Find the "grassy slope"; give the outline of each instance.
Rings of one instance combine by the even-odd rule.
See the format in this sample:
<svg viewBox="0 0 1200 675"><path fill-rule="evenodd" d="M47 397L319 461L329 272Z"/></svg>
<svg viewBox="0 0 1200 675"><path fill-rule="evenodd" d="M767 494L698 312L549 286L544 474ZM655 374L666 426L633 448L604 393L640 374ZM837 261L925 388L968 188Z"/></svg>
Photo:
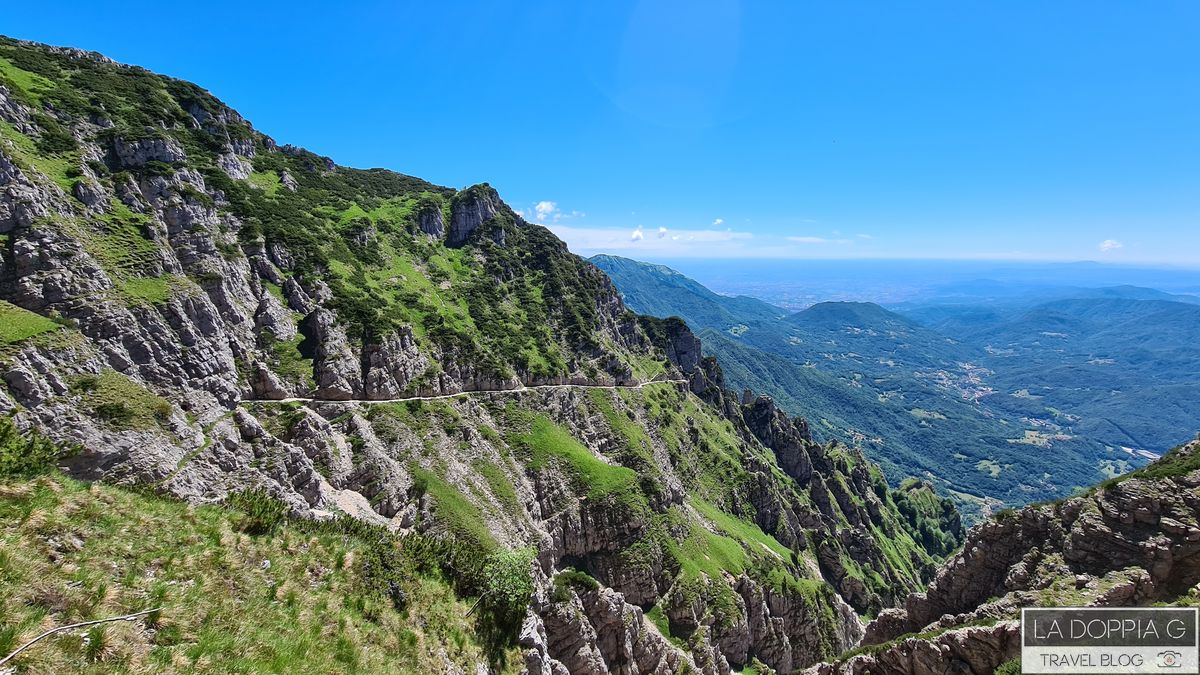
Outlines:
<svg viewBox="0 0 1200 675"><path fill-rule="evenodd" d="M286 525L274 535L252 537L236 529L237 513L218 507L197 507L101 485L87 485L55 475L28 480L0 482L0 654L5 654L43 630L63 624L163 607L162 615L132 622L116 622L88 633L70 632L44 641L20 657L17 664L34 672L274 672L278 673L389 672L436 672L448 667L441 652L463 667L486 659L467 613L469 603L457 599L449 586L433 576L411 575L403 582L409 605L404 613L364 597L360 566L366 543L347 534Z"/></svg>
<svg viewBox="0 0 1200 675"><path fill-rule="evenodd" d="M40 334L55 330L61 326L45 317L0 300L0 344L10 344L17 343Z"/></svg>

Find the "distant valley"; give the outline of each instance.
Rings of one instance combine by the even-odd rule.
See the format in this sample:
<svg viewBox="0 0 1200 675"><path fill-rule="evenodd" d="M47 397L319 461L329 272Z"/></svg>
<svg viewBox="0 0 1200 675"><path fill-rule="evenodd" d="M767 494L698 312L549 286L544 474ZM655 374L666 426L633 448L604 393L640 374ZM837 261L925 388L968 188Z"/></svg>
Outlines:
<svg viewBox="0 0 1200 675"><path fill-rule="evenodd" d="M1011 285L983 282L947 289L943 297L895 305L892 311L868 302L825 302L795 313L752 298L722 296L668 267L608 256L590 259L614 280L632 310L659 316L679 315L702 337L705 353L716 357L732 385L772 396L789 412L809 418L816 434L858 446L882 464L893 482L914 475L939 484L971 519L1003 507L1054 498L1144 464L1200 430L1200 387L1193 375L1200 363L1200 307L1193 296L1169 294L1139 287L1022 289L1003 294Z"/></svg>

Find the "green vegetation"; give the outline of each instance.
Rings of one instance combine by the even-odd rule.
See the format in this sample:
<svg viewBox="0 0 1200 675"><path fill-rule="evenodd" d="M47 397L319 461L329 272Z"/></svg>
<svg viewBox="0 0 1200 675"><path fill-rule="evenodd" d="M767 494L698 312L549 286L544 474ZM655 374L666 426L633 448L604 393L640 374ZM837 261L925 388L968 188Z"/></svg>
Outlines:
<svg viewBox="0 0 1200 675"><path fill-rule="evenodd" d="M103 216L98 224L72 224L72 232L82 240L87 251L99 261L110 275L117 279L130 278L148 271L158 262L158 248L150 235L148 218L142 214L135 213L119 202L113 201L109 212Z"/></svg>
<svg viewBox="0 0 1200 675"><path fill-rule="evenodd" d="M1187 445L1176 447L1159 460L1143 468L1125 475L1121 478L1145 478L1149 479L1172 478L1187 474L1200 468L1200 455L1194 443Z"/></svg>
<svg viewBox="0 0 1200 675"><path fill-rule="evenodd" d="M660 604L655 604L652 608L645 613L645 617L653 623L661 634L666 637L671 638L671 633L668 619ZM676 638L677 647L683 642Z"/></svg>
<svg viewBox="0 0 1200 675"><path fill-rule="evenodd" d="M510 514L520 513L521 509L517 494L512 483L504 469L492 462L480 459L473 463L472 467L484 477L492 494Z"/></svg>
<svg viewBox="0 0 1200 675"><path fill-rule="evenodd" d="M229 507L241 512L242 516L234 521L239 531L252 535L272 534L283 522L287 514L287 505L260 488L242 491L229 496L226 502Z"/></svg>
<svg viewBox="0 0 1200 675"><path fill-rule="evenodd" d="M37 335L58 329L62 326L48 318L0 300L0 344L11 344L20 342Z"/></svg>
<svg viewBox="0 0 1200 675"><path fill-rule="evenodd" d="M764 675L775 672L763 663L757 658L752 658L751 663L745 666L742 670L738 671L739 675Z"/></svg>
<svg viewBox="0 0 1200 675"><path fill-rule="evenodd" d="M62 448L48 439L35 429L23 434L16 426L11 417L0 417L0 480L18 477L30 477L40 475L51 471L57 461L74 454L74 450ZM5 651L0 647L0 654Z"/></svg>
<svg viewBox="0 0 1200 675"><path fill-rule="evenodd" d="M746 466L748 458L742 455L742 445L729 422L693 397L685 397L681 402L676 424L681 425L670 432L682 443L695 435L695 452L682 451L679 456L680 470L693 482L695 494L704 494L707 500L732 512L750 514L753 508L746 499L749 489L749 482L754 479ZM775 462L761 454L765 466L774 466ZM776 477L784 476L780 470Z"/></svg>
<svg viewBox="0 0 1200 675"><path fill-rule="evenodd" d="M513 444L524 449L529 455L531 468L536 470L553 462L569 474L577 487L593 500L612 499L633 513L644 513L647 508L645 497L640 490L638 473L626 467L611 465L598 458L564 429L540 414L532 416L528 432L515 436Z"/></svg>
<svg viewBox="0 0 1200 675"><path fill-rule="evenodd" d="M119 291L134 303L162 304L170 299L174 289L180 285L180 280L170 276L163 276L159 277L136 277L126 279L119 284Z"/></svg>
<svg viewBox="0 0 1200 675"><path fill-rule="evenodd" d="M8 123L0 120L0 138L14 142L4 150L23 171L33 170L48 177L60 188L69 194L73 188L78 169L78 157L69 150L65 150L56 142L56 152L50 153L44 144L19 132ZM38 118L47 125L46 138L60 138L63 132L52 119L43 115ZM58 129L56 134L51 134L50 129ZM73 138L69 146L74 147Z"/></svg>
<svg viewBox="0 0 1200 675"><path fill-rule="evenodd" d="M470 552L487 554L496 550L498 545L488 528L480 508L454 487L432 472L415 466L410 468L415 481L414 491L418 494L428 493L434 500L437 525L444 528Z"/></svg>
<svg viewBox="0 0 1200 675"><path fill-rule="evenodd" d="M902 523L911 536L933 555L947 556L961 543L966 535L959 516L952 501L937 495L932 486L915 479L906 479L890 495L903 519ZM902 563L901 568L910 566ZM881 537L885 542L887 537Z"/></svg>
<svg viewBox="0 0 1200 675"><path fill-rule="evenodd" d="M796 529L817 520L809 489L782 472L772 451L758 443L737 415L728 415L669 383L642 389L563 394L556 418L523 407L546 391L370 405L363 413L386 449L370 448L357 411L327 420L348 438L353 484L381 511L420 499L419 534L398 536L344 516L320 523L289 521L287 505L266 488L231 493L223 505L196 508L45 475L57 455L33 439L17 438L0 458L11 474L41 474L25 484L0 483L4 547L19 552L0 561L0 575L14 584L0 588L0 628L14 640L50 623L162 605L145 630L115 626L95 630L85 646L76 636L49 644L47 670L205 671L256 672L474 669L470 663L434 661L444 651L457 661L486 660L498 671L515 669L513 637L531 598L534 552L513 519L525 517L513 478L569 483L564 506L631 525L606 553L699 600L719 628L738 621L738 599L726 576L743 574L814 609L823 630L836 631L831 586L816 578L814 549L831 546L850 576L880 594L884 585L911 586L930 562L915 540L945 545L944 503L916 488L895 499L910 511L892 510L884 479L848 447L829 451L834 469L822 480L842 503L822 507L839 526L851 509L867 505L859 491L864 470L886 509L867 526L884 551L869 563L852 559L842 543ZM266 247L288 279L328 284L332 305L356 349L411 335L423 355L477 370L464 378L648 377L668 372L663 349L686 328L681 320L603 315L612 291L608 280L543 228L524 226L486 184L458 192L388 171L347 169L305 150L273 147L202 89L141 71L19 46L0 38L1 65L21 96L46 110L113 121L95 139L103 148L154 139L186 153L130 168L110 153L84 167L109 187L155 178L168 201L220 210L226 218L210 231L219 256L244 266L243 254ZM169 236L157 220L113 202L103 215L53 218L42 224L75 237L115 283L111 296L144 315L179 293L211 288L219 274L204 255L184 276L162 275L161 248L182 223L167 216ZM128 376L108 370L74 378L66 398L116 431L169 429L184 416ZM15 157L67 189L82 177L78 151L50 118L36 117L27 135L14 133ZM314 350L303 334L286 340L265 330L257 340L278 375L311 386ZM442 242L420 231L430 218L484 209L497 211L464 241ZM554 599L596 587L604 569L586 554L554 580ZM255 146L251 179L233 180L215 162L230 140ZM284 438L305 412L288 405L248 406L271 432ZM371 473L381 459L407 468L414 481L407 495ZM281 459L279 446L247 439L255 448L254 470ZM216 421L206 417L204 444L181 458L171 478L211 446ZM667 470L676 472L686 498L667 494ZM440 374L436 362L409 387L418 390ZM639 325L658 348L625 347L640 341ZM758 326L744 322L735 333L751 340ZM317 469L332 477L335 463L321 459ZM660 608L650 619L670 634ZM284 171L296 180L295 189L282 189ZM268 283L266 290L283 302L281 287Z"/></svg>
<svg viewBox="0 0 1200 675"><path fill-rule="evenodd" d="M289 340L277 340L269 332L264 332L263 338L266 343L272 358L271 367L276 373L289 381L299 383L306 388L314 386L313 376L314 370L312 358L305 357L300 348L305 339L303 335L299 333Z"/></svg>
<svg viewBox="0 0 1200 675"><path fill-rule="evenodd" d="M515 632L526 613L533 590L533 584L530 567L535 555L534 549L523 549L515 551L498 550L489 555L483 567L484 585L479 603L484 614L490 617L489 624L502 632Z"/></svg>
<svg viewBox="0 0 1200 675"><path fill-rule="evenodd" d="M83 640L78 632L60 634L37 645L16 660L17 668L43 672L436 672L446 667L446 658L466 671L479 662L491 662L499 672L517 672L521 662L509 636L497 640L487 618L471 612L471 602L456 594L437 566L437 544L418 537L399 538L347 518L328 523L282 522L273 533L251 536L240 531L243 513L214 506L192 507L182 503L51 475L24 481L0 480L0 635L0 652L5 654L48 627L163 607L139 621L108 624ZM520 599L518 564L502 571L504 598Z"/></svg>
<svg viewBox="0 0 1200 675"><path fill-rule="evenodd" d="M553 589L551 597L554 602L565 602L570 598L569 591L573 589L579 592L597 591L599 584L595 579L585 572L579 571L572 568L568 568L555 575L553 579Z"/></svg>
<svg viewBox="0 0 1200 675"><path fill-rule="evenodd" d="M249 179L251 183L263 191L266 196L273 197L279 190L282 186L281 178L279 174L273 170L264 172L252 172Z"/></svg>
<svg viewBox="0 0 1200 675"><path fill-rule="evenodd" d="M1021 661L1019 657L1008 661L998 666L994 672L994 675L1019 675L1022 673L1021 666Z"/></svg>
<svg viewBox="0 0 1200 675"><path fill-rule="evenodd" d="M713 523L722 531L737 540L773 553L783 560L789 560L793 553L772 536L765 533L758 526L725 513L701 499L697 498L691 501L691 505L705 518Z"/></svg>
<svg viewBox="0 0 1200 675"><path fill-rule="evenodd" d="M22 92L35 104L40 103L41 94L54 89L54 83L44 77L17 67L8 59L0 58L0 76L11 89Z"/></svg>
<svg viewBox="0 0 1200 675"><path fill-rule="evenodd" d="M676 545L672 541L672 551L681 566L681 576L683 580L696 579L702 574L710 579L721 579L721 572L727 572L736 575L746 571L750 566L750 558L741 542L727 536L715 533L697 524L690 524L687 537Z"/></svg>
<svg viewBox="0 0 1200 675"><path fill-rule="evenodd" d="M261 153L256 159L256 188L230 179L216 169L206 170L206 179L228 197L230 210L248 223L239 236L248 244L260 238L285 244L297 260L297 274L328 277L339 315L349 326L352 337L367 344L408 326L419 341L478 364L486 374L497 376L551 377L569 372L559 335L566 335L570 344L594 339L595 299L575 297L581 287L594 294L601 290L601 277L564 253L550 234L536 228L517 228L514 215L505 208L480 231L504 233L510 244L503 247L484 237L462 248L445 248L417 232L414 214L423 203L439 209L452 199L494 198L486 185L460 194L409 177L385 172L363 172L339 168L332 172L315 171L316 155ZM277 191L265 179L287 169L301 185L296 192ZM508 330L482 330L480 326L503 326Z"/></svg>
<svg viewBox="0 0 1200 675"><path fill-rule="evenodd" d="M662 490L659 464L654 457L651 442L641 421L637 418L633 407L623 405L624 411L619 413L614 403L614 399L622 401L626 393L636 406L640 402L638 392L624 392L599 389L588 391L591 404L600 411L616 437L622 440L621 449L615 458L620 464L636 472L639 476L643 491L649 494L661 494Z"/></svg>
<svg viewBox="0 0 1200 675"><path fill-rule="evenodd" d="M1098 489L1107 489L1127 480L1135 478L1144 479L1168 479L1182 476L1200 469L1200 447L1198 443L1200 435L1197 440L1174 448L1161 458L1146 466L1131 472L1106 480L1084 492L1086 494Z"/></svg>
<svg viewBox="0 0 1200 675"><path fill-rule="evenodd" d="M72 391L80 395L82 404L92 413L104 421L111 427L118 430L147 429L164 422L171 415L172 407L170 403L124 375L110 369L95 375L86 375L76 378L71 385Z"/></svg>

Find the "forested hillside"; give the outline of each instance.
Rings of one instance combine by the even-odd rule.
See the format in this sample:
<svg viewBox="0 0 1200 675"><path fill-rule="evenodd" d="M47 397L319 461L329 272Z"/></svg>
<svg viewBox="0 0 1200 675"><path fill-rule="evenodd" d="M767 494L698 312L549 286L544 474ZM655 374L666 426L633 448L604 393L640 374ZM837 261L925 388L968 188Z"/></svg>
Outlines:
<svg viewBox="0 0 1200 675"><path fill-rule="evenodd" d="M705 353L717 357L733 386L769 394L791 413L808 418L817 437L840 439L861 449L883 466L894 483L913 475L934 482L953 496L970 520L999 507L1058 497L1141 465L1165 451L1177 437L1197 432L1200 401L1192 374L1200 364L1196 347L1197 306L1167 294L1131 287L1056 290L1081 297L1025 300L905 306L901 314L870 303L826 302L792 313L761 311L763 302L718 295L667 267L607 256L591 259L610 275L634 310L681 317L702 336Z"/></svg>

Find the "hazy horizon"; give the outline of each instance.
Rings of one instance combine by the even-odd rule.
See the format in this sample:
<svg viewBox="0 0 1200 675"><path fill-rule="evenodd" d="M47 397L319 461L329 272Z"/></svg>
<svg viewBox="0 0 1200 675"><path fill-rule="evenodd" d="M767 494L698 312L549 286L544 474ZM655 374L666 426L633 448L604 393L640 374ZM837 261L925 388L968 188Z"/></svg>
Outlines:
<svg viewBox="0 0 1200 675"><path fill-rule="evenodd" d="M720 294L750 296L791 310L826 301L865 301L888 305L928 301L951 294L970 297L975 301L996 300L1074 288L1104 288L1122 286L1147 288L1171 294L1200 296L1200 269L1173 266L1102 263L1093 261L1063 262L984 260L886 259L799 260L795 259L642 258L619 256L668 267Z"/></svg>

